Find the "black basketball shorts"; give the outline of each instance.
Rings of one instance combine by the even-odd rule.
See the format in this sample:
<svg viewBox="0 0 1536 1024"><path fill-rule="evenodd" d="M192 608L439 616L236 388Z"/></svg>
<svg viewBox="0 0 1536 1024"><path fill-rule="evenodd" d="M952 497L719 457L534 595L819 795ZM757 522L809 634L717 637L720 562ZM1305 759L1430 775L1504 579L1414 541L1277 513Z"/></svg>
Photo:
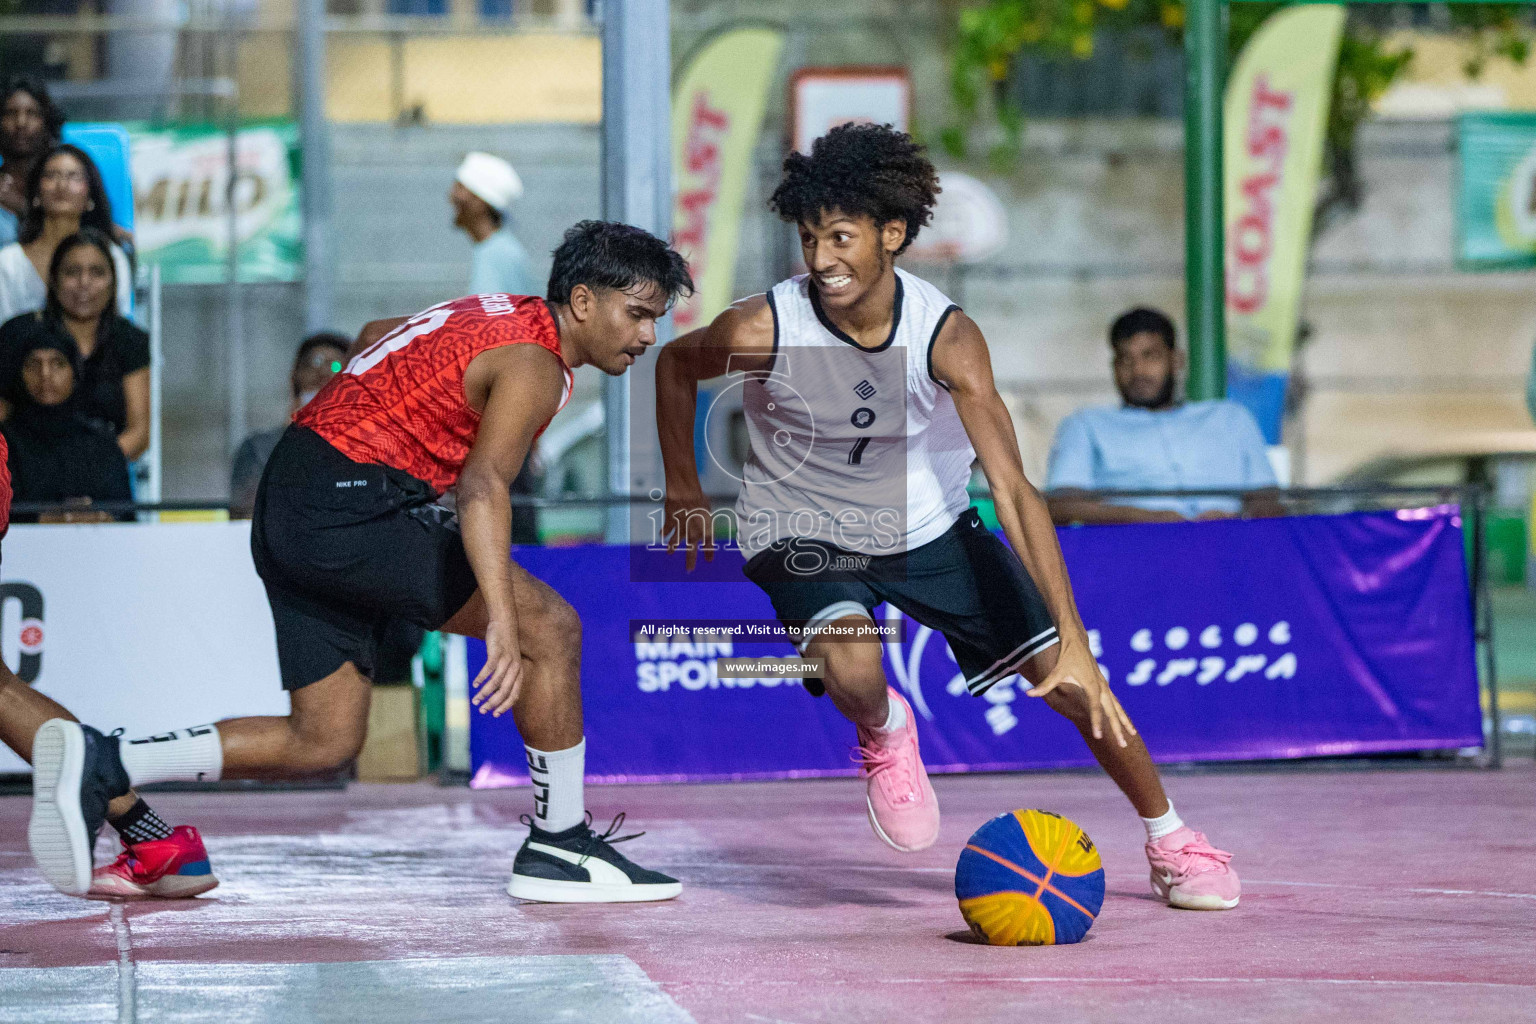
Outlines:
<svg viewBox="0 0 1536 1024"><path fill-rule="evenodd" d="M383 465L354 463L315 432L297 425L287 428L266 466L256 497L252 528L252 558L266 587L274 620L283 688L294 691L326 677L351 660L364 675L373 675L378 642L389 622L403 621L428 629L438 629L467 603L477 586L452 512L434 503L437 495L427 483Z"/></svg>
<svg viewBox="0 0 1536 1024"><path fill-rule="evenodd" d="M820 627L848 615L873 616L874 607L885 601L945 636L974 696L1016 672L1026 661L1060 641L1040 592L1014 552L987 529L974 509L968 509L944 535L909 552L882 556L860 556L817 541L799 539L780 542L749 559L745 574L768 594L779 620L789 627L805 629L802 650Z"/></svg>

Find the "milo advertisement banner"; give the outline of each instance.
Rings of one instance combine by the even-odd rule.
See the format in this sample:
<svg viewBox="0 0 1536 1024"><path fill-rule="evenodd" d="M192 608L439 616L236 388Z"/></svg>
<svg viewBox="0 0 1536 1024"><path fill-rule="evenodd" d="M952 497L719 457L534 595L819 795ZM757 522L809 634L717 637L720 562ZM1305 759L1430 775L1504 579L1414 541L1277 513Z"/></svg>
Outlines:
<svg viewBox="0 0 1536 1024"><path fill-rule="evenodd" d="M1536 266L1536 112L1481 112L1461 115L1458 124L1457 260L1467 270Z"/></svg>
<svg viewBox="0 0 1536 1024"><path fill-rule="evenodd" d="M218 283L227 280L231 221L229 207L229 133L224 126L205 124L160 127L138 124L129 126L138 258L142 264L159 264L165 283ZM239 277L246 282L296 281L303 270L298 129L292 122L246 122L235 134L234 226L239 252Z"/></svg>

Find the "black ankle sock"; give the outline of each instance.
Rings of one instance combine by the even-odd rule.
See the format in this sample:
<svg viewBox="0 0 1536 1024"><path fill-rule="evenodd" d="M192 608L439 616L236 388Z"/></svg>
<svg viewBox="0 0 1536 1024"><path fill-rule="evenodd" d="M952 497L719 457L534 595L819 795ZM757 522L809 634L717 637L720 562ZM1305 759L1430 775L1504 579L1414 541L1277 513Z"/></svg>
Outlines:
<svg viewBox="0 0 1536 1024"><path fill-rule="evenodd" d="M133 806L121 816L109 817L109 822L120 835L125 843L130 845L142 842L169 838L173 834L171 829L149 806L142 798L138 798Z"/></svg>

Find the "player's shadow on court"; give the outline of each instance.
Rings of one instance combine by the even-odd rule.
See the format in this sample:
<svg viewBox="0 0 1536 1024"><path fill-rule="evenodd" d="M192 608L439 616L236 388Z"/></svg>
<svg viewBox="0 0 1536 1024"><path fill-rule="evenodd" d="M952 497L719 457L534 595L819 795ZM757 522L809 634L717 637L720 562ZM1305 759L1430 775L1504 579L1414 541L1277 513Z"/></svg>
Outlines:
<svg viewBox="0 0 1536 1024"><path fill-rule="evenodd" d="M943 874L921 873L882 865L856 864L837 869L821 864L761 863L762 851L756 848L721 849L721 867L728 870L715 878L695 878L697 884L730 889L752 902L773 906L804 909L837 906L852 906L890 908L926 905L933 894L951 894L954 882ZM742 867L753 880L749 885L741 885Z"/></svg>
<svg viewBox="0 0 1536 1024"><path fill-rule="evenodd" d="M222 905L229 908L235 900L221 900L215 893L188 898L157 900L124 900L100 901L104 910L114 906L121 906L127 919L131 922L134 917L146 913L182 913L197 912L208 908Z"/></svg>
<svg viewBox="0 0 1536 1024"><path fill-rule="evenodd" d="M944 938L949 941L962 944L981 946L990 945L968 930L961 930L945 934ZM1079 945L1096 940L1094 933L1089 933L1075 945ZM1004 946L996 948L1022 948L1020 947L1008 947ZM1045 947L1024 947L1028 948L1047 948Z"/></svg>

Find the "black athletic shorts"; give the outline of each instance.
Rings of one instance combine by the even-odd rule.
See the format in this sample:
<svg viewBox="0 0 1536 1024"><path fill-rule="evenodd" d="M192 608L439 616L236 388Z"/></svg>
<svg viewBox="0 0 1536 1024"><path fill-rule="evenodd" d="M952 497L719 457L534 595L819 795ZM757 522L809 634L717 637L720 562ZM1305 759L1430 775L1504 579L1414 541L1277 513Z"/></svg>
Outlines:
<svg viewBox="0 0 1536 1024"><path fill-rule="evenodd" d="M805 628L807 641L820 626L849 615L870 615L878 604L887 601L920 623L943 634L966 677L967 689L977 696L1017 671L1023 663L1060 640L1040 592L1014 552L987 529L974 509L968 509L944 535L909 552L867 558L816 541L798 540L780 542L754 556L745 566L745 574L769 595L778 619L787 626Z"/></svg>
<svg viewBox="0 0 1536 1024"><path fill-rule="evenodd" d="M466 604L477 586L452 512L434 503L437 495L427 483L383 465L355 463L314 432L290 425L271 454L257 492L252 525L252 557L266 587L273 614L283 688L293 690L323 679L351 660L363 674L373 676L378 641L391 621L401 621L436 630Z"/></svg>

